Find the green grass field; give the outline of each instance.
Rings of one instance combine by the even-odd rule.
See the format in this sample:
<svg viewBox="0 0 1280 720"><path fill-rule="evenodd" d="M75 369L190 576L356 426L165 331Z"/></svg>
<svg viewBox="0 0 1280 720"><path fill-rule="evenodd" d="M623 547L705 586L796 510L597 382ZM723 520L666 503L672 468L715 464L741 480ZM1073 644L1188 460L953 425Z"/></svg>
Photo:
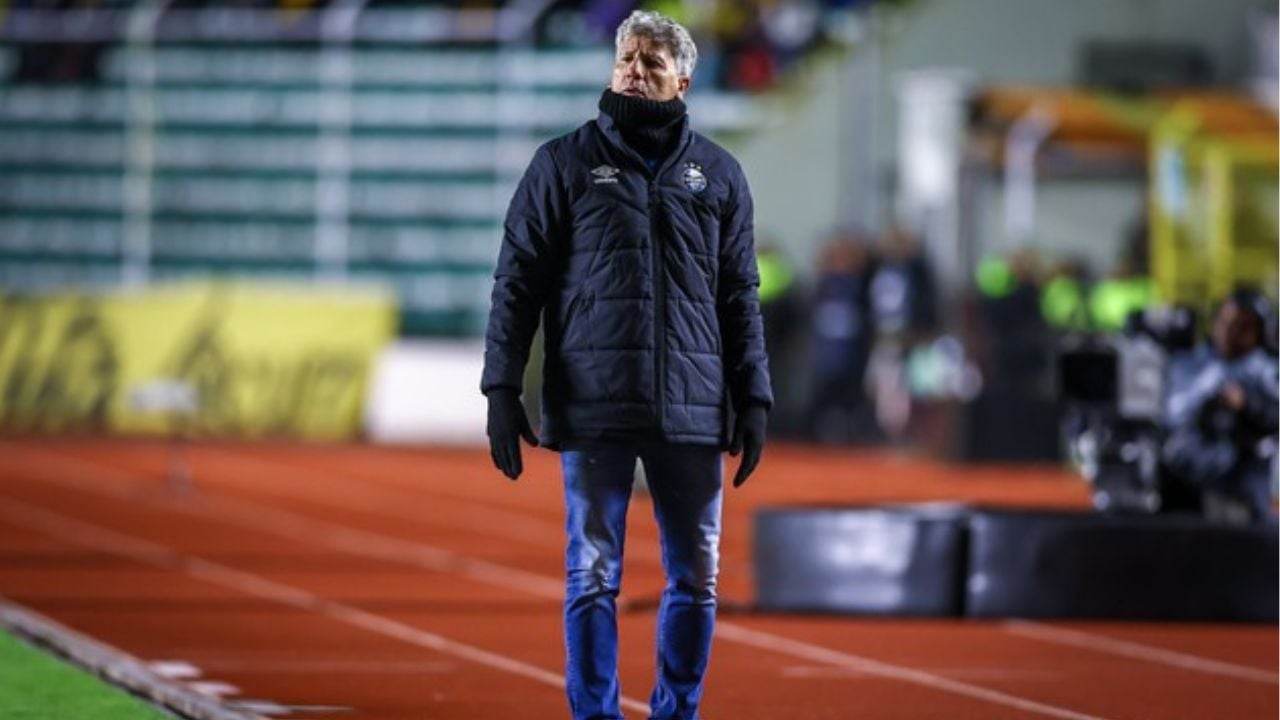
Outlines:
<svg viewBox="0 0 1280 720"><path fill-rule="evenodd" d="M31 647L0 630L0 719L13 720L172 720L171 716L166 715L119 689L106 684L97 678Z"/></svg>

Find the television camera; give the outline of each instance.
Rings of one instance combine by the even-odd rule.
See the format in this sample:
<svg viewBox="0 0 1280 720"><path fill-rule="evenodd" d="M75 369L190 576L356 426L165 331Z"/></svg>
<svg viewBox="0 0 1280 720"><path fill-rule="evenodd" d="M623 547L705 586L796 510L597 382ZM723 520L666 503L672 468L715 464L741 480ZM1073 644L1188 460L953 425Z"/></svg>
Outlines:
<svg viewBox="0 0 1280 720"><path fill-rule="evenodd" d="M1196 313L1185 307L1156 307L1131 313L1122 331L1114 335L1076 338L1064 346L1058 357L1059 396L1064 404L1060 429L1067 453L1078 472L1092 485L1093 505L1100 511L1156 513L1178 510L1184 505L1177 488L1165 479L1159 458L1163 436L1161 420L1165 391L1166 367L1172 354L1192 347L1196 339Z"/></svg>

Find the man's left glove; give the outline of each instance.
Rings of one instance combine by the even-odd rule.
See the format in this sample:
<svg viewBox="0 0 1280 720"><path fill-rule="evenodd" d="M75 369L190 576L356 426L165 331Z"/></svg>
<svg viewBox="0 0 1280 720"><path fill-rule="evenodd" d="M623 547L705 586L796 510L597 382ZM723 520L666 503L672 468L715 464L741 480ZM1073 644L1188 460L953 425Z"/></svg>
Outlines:
<svg viewBox="0 0 1280 720"><path fill-rule="evenodd" d="M742 459L733 481L733 487L740 487L755 469L760 459L765 441L767 420L767 409L759 405L752 405L739 414L736 419L729 452L733 457L742 452Z"/></svg>
<svg viewBox="0 0 1280 720"><path fill-rule="evenodd" d="M530 425L524 408L516 391L509 389L500 388L491 390L488 394L488 409L487 432L489 437L491 453L495 466L511 480L517 479L522 472L522 460L519 442L521 437L532 446L537 447L539 443Z"/></svg>

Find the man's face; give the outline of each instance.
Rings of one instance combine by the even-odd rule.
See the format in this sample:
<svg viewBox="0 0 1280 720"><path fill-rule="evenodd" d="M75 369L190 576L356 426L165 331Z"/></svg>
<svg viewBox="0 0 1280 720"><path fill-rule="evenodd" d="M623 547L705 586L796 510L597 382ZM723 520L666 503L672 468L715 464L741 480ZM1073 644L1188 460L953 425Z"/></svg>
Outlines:
<svg viewBox="0 0 1280 720"><path fill-rule="evenodd" d="M1212 339L1215 349L1221 357L1232 359L1244 355L1260 344L1259 322L1251 312L1242 308L1234 302L1226 302L1219 311L1212 329Z"/></svg>
<svg viewBox="0 0 1280 720"><path fill-rule="evenodd" d="M628 35L619 48L613 70L611 89L615 93L658 101L669 101L676 98L682 99L690 84L690 78L677 73L675 61L669 49L644 36Z"/></svg>

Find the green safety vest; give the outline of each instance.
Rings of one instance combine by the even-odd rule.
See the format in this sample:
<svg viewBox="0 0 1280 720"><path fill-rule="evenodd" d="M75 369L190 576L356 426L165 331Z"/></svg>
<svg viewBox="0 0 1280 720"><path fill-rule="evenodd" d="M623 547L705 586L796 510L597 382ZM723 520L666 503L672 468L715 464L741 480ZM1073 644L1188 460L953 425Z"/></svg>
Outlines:
<svg viewBox="0 0 1280 720"><path fill-rule="evenodd" d="M1077 279L1068 275L1060 275L1051 279L1042 291L1040 302L1042 315L1052 327L1069 330L1083 330L1089 327L1089 314L1083 286Z"/></svg>
<svg viewBox="0 0 1280 720"><path fill-rule="evenodd" d="M1122 329L1128 315L1133 311L1143 309L1157 300L1156 290L1153 282L1149 277L1141 276L1124 278L1114 278L1101 281L1095 287L1089 297L1089 310L1095 327L1109 332Z"/></svg>
<svg viewBox="0 0 1280 720"><path fill-rule="evenodd" d="M760 302L767 303L783 296L789 289L793 282L793 274L790 267L783 258L771 253L757 256L757 263L760 282L758 292Z"/></svg>

